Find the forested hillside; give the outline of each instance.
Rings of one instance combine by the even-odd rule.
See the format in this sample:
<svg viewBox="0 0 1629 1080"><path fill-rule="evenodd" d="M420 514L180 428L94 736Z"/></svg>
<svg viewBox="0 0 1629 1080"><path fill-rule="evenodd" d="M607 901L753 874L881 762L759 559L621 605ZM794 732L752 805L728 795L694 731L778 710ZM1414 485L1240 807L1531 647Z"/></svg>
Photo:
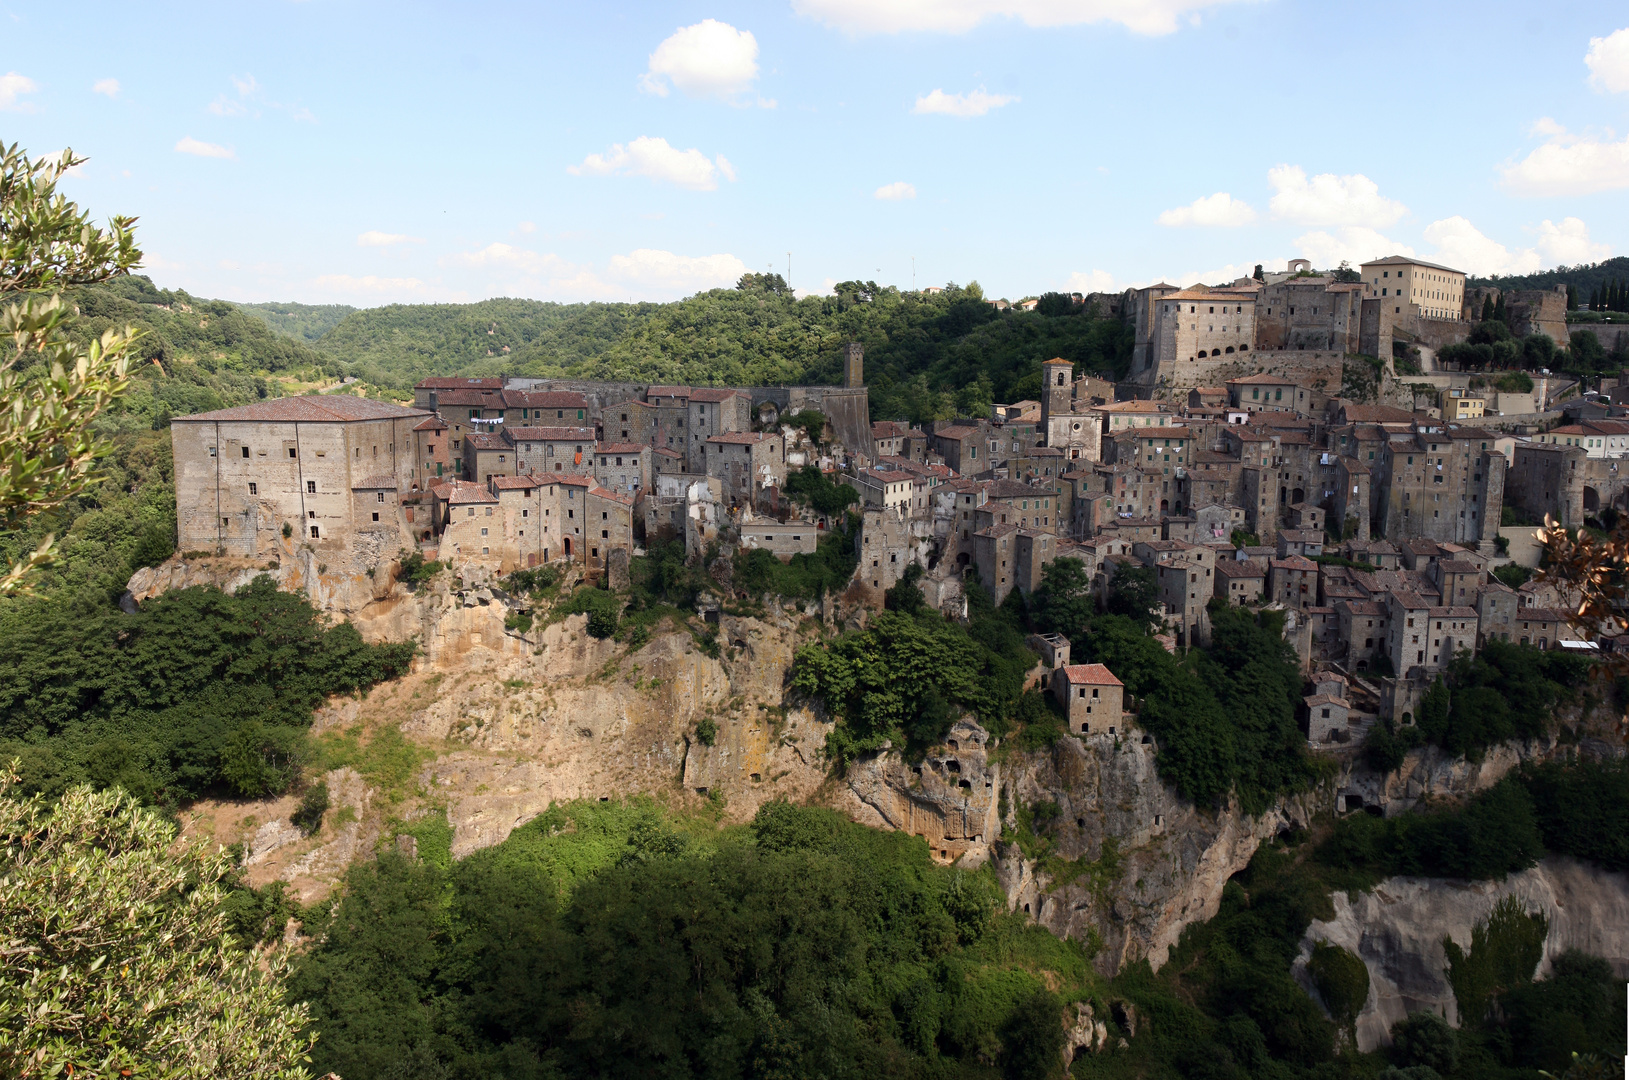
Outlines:
<svg viewBox="0 0 1629 1080"><path fill-rule="evenodd" d="M794 298L777 275L747 275L735 289L716 289L669 304L552 304L502 298L469 305L397 305L354 312L318 340L318 347L368 383L405 389L424 375L492 375L510 373L703 385L762 385L833 382L840 378L842 344L855 340L864 343L873 417L921 420L980 413L993 400L1013 400L1039 393L1038 361L1060 355L1094 372L1122 373L1130 355L1130 329L1055 294L1035 312L999 311L985 302L976 284L935 295L908 294L867 282L844 282L833 296Z"/></svg>
<svg viewBox="0 0 1629 1080"><path fill-rule="evenodd" d="M296 303L266 302L262 303L240 303L235 306L264 321L275 332L309 344L314 342L357 309L347 304L313 305Z"/></svg>

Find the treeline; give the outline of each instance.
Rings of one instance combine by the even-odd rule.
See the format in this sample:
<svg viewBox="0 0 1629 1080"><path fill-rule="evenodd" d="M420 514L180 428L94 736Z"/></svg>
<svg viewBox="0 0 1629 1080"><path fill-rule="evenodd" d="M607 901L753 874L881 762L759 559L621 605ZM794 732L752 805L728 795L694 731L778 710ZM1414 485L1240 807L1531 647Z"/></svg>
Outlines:
<svg viewBox="0 0 1629 1080"><path fill-rule="evenodd" d="M935 295L907 293L869 283L844 282L833 296L796 299L774 276L748 275L736 289L714 289L670 304L555 304L505 298L466 305L394 305L351 313L317 340L319 347L369 383L404 388L426 375L530 375L700 385L761 385L838 382L841 377L841 347L855 340L866 346L866 372L874 416L917 421L983 414L993 400L1013 401L1040 393L1038 363L1055 355L1074 360L1084 371L1123 374L1130 360L1130 328L1055 293L1034 312L999 311L985 302L976 284Z"/></svg>
<svg viewBox="0 0 1629 1080"><path fill-rule="evenodd" d="M103 594L70 591L0 604L0 761L18 757L25 790L56 794L84 780L100 788L119 786L146 802L174 806L211 793L260 798L295 787L314 753L305 736L313 711L328 695L365 689L404 672L416 648L411 644L367 645L350 623L331 624L302 596L278 591L270 577L262 575L230 595L210 586L167 592L128 614Z"/></svg>
<svg viewBox="0 0 1629 1080"><path fill-rule="evenodd" d="M356 1080L409 1075L442 1078L638 1076L695 1077L1050 1076L1060 1061L1062 998L1083 998L1095 983L1088 952L1006 912L992 877L936 866L921 839L857 826L824 809L767 803L746 828L719 830L706 819L675 819L646 803L577 804L553 808L495 847L452 862L445 824L421 822L416 861L389 852L348 872L341 900L305 921L316 942L291 978L291 995L309 1003L318 1038L313 1065Z"/></svg>
<svg viewBox="0 0 1629 1080"><path fill-rule="evenodd" d="M346 317L359 310L349 305L312 305L297 303L266 302L262 303L236 303L236 307L266 323L274 332L308 344L313 344Z"/></svg>
<svg viewBox="0 0 1629 1080"><path fill-rule="evenodd" d="M1593 264L1561 265L1553 269L1525 275L1494 276L1486 278L1471 278L1467 283L1470 288L1492 286L1505 290L1552 289L1558 285L1567 285L1574 291L1580 302L1592 292L1602 290L1616 280L1629 280L1629 257L1619 256Z"/></svg>

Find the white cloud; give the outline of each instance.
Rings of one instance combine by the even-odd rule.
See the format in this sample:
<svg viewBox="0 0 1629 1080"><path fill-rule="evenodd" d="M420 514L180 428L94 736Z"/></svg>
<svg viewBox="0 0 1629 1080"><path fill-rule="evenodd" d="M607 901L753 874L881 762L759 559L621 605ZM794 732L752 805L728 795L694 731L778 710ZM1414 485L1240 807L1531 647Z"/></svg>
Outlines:
<svg viewBox="0 0 1629 1080"><path fill-rule="evenodd" d="M721 154L717 154L714 160L723 176L732 183L737 180L737 173L732 163Z"/></svg>
<svg viewBox="0 0 1629 1080"><path fill-rule="evenodd" d="M621 175L644 176L693 190L713 190L717 188L719 173L733 181L736 171L721 154L714 161L697 149L680 150L672 146L663 138L640 136L626 145L614 143L606 154L589 154L580 165L567 167L572 175L597 176Z"/></svg>
<svg viewBox="0 0 1629 1080"><path fill-rule="evenodd" d="M1270 202L1270 209L1274 217L1302 225L1363 227L1375 229L1394 224L1408 212L1400 202L1380 196L1376 183L1361 174L1342 175L1320 174L1310 178L1300 166L1281 165L1269 170L1268 181L1276 192Z"/></svg>
<svg viewBox="0 0 1629 1080"><path fill-rule="evenodd" d="M249 96L259 89L258 80L251 74L240 77L234 75L230 79L240 96Z"/></svg>
<svg viewBox="0 0 1629 1080"><path fill-rule="evenodd" d="M540 253L499 242L495 242L476 252L461 253L452 257L451 262L463 266L496 268L518 272L530 276L540 276L574 269L558 256L551 253Z"/></svg>
<svg viewBox="0 0 1629 1080"><path fill-rule="evenodd" d="M1344 260L1355 267L1366 261L1395 254L1415 256L1414 249L1386 238L1375 229L1361 226L1345 226L1332 233L1325 231L1315 231L1296 238L1294 243L1301 256L1311 261L1316 269L1333 269Z"/></svg>
<svg viewBox="0 0 1629 1080"><path fill-rule="evenodd" d="M1590 239L1587 227L1583 221L1575 217L1567 217L1558 225L1546 220L1542 222L1537 247L1550 263L1558 265L1573 265L1603 261L1612 256L1612 247L1608 244L1595 242Z"/></svg>
<svg viewBox="0 0 1629 1080"><path fill-rule="evenodd" d="M93 93L102 94L111 98L117 98L122 89L118 80L114 78L107 78L95 82L92 87Z"/></svg>
<svg viewBox="0 0 1629 1080"><path fill-rule="evenodd" d="M348 295L358 295L374 297L384 294L420 294L426 291L425 284L418 278L393 278L370 275L358 277L346 274L318 276L313 282L317 287Z"/></svg>
<svg viewBox="0 0 1629 1080"><path fill-rule="evenodd" d="M659 44L649 58L648 70L639 78L641 90L666 97L670 84L689 96L731 99L750 90L758 72L758 44L751 33L713 19L707 19L699 23L679 29Z"/></svg>
<svg viewBox="0 0 1629 1080"><path fill-rule="evenodd" d="M33 111L30 103L20 101L21 96L35 92L38 88L37 84L29 78L12 71L0 77L0 110L25 111Z"/></svg>
<svg viewBox="0 0 1629 1080"><path fill-rule="evenodd" d="M424 239L403 234L391 234L376 230L369 230L357 235L357 245L367 247L386 247L403 243L422 243Z"/></svg>
<svg viewBox="0 0 1629 1080"><path fill-rule="evenodd" d="M1584 61L1590 70L1589 84L1598 91L1612 93L1629 91L1629 27L1618 30L1604 38L1591 38L1589 50Z"/></svg>
<svg viewBox="0 0 1629 1080"><path fill-rule="evenodd" d="M246 115L248 111L246 106L241 102L230 98L222 94L207 106L209 112L218 116L228 117Z"/></svg>
<svg viewBox="0 0 1629 1080"><path fill-rule="evenodd" d="M991 95L981 87L965 94L947 94L941 89L935 89L931 93L917 98L912 111L916 114L939 114L962 118L982 116L992 110L1020 100L1016 95Z"/></svg>
<svg viewBox="0 0 1629 1080"><path fill-rule="evenodd" d="M912 199L916 198L917 193L914 185L904 181L899 181L881 186L873 193L876 199L894 201Z"/></svg>
<svg viewBox="0 0 1629 1080"><path fill-rule="evenodd" d="M518 229L521 233L526 234L533 233L536 229L535 223L531 221L523 221L519 224Z"/></svg>
<svg viewBox="0 0 1629 1080"><path fill-rule="evenodd" d="M989 18L1015 18L1034 28L1114 22L1138 34L1161 35L1175 32L1183 22L1197 26L1199 12L1232 0L793 0L793 10L850 33L892 33L906 31L965 33Z"/></svg>
<svg viewBox="0 0 1629 1080"><path fill-rule="evenodd" d="M1531 196L1567 196L1588 194L1629 187L1629 137L1616 142L1570 133L1546 117L1532 127L1534 133L1550 137L1549 141L1535 149L1522 161L1500 167L1505 187L1516 194Z"/></svg>
<svg viewBox="0 0 1629 1080"><path fill-rule="evenodd" d="M1173 227L1190 226L1237 227L1249 224L1256 219L1256 211L1241 200L1233 199L1229 193L1219 192L1210 196L1200 197L1187 206L1175 208L1161 213L1157 221L1162 225Z"/></svg>
<svg viewBox="0 0 1629 1080"><path fill-rule="evenodd" d="M1062 289L1066 292L1078 292L1084 294L1122 291L1112 274L1103 270L1095 269L1088 272L1073 272Z"/></svg>
<svg viewBox="0 0 1629 1080"><path fill-rule="evenodd" d="M1555 265L1597 262L1612 255L1610 245L1591 241L1585 222L1575 217L1565 218L1558 224L1546 219L1540 224L1535 246L1513 250L1483 234L1465 217L1455 216L1432 223L1424 232L1425 239L1437 247L1434 260L1478 276L1532 273Z"/></svg>
<svg viewBox="0 0 1629 1080"><path fill-rule="evenodd" d="M642 248L625 255L614 255L610 261L611 275L622 280L637 284L687 292L732 285L747 271L746 265L730 253L695 257L678 255L667 251Z"/></svg>
<svg viewBox="0 0 1629 1080"><path fill-rule="evenodd" d="M178 152L201 157L231 159L235 158L235 153L232 149L219 145L197 140L190 136L185 136L173 148Z"/></svg>

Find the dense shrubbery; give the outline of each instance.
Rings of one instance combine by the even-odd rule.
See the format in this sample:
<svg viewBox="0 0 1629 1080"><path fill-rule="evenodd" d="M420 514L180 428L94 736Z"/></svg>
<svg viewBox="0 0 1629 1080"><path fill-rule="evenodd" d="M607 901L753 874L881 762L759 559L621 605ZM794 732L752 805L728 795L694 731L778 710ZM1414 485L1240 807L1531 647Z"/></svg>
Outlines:
<svg viewBox="0 0 1629 1080"><path fill-rule="evenodd" d="M1536 821L1548 850L1592 860L1611 870L1629 871L1629 760L1619 759L1607 763L1588 759L1568 764L1553 762L1525 768L1519 777L1532 798Z"/></svg>
<svg viewBox="0 0 1629 1080"><path fill-rule="evenodd" d="M145 603L135 615L83 598L16 600L0 612L0 750L0 757L20 754L25 785L53 793L84 779L100 787L119 785L146 800L175 803L215 789L256 796L283 789L295 777L305 753L304 732L314 708L328 695L363 688L403 672L415 649L411 644L368 646L348 622L330 626L304 598L281 592L263 575L231 595L203 586L172 592Z"/></svg>
<svg viewBox="0 0 1629 1080"><path fill-rule="evenodd" d="M1195 650L1179 661L1132 620L1119 616L1099 616L1072 650L1076 662L1094 661L1106 664L1139 701L1138 724L1157 738L1161 777L1199 805L1211 805L1234 791L1248 811L1259 812L1277 795L1306 788L1316 775L1295 719L1301 681L1292 651L1282 637L1282 612L1251 613L1235 607L1214 604L1211 611L1213 644L1208 650Z"/></svg>
<svg viewBox="0 0 1629 1080"><path fill-rule="evenodd" d="M1534 816L1533 801L1524 786L1515 779L1507 779L1458 808L1407 813L1384 819L1355 813L1339 820L1333 835L1318 848L1317 859L1326 866L1356 874L1358 880L1370 882L1394 875L1443 877L1467 879L1496 879L1533 865L1544 853L1544 841Z"/></svg>
<svg viewBox="0 0 1629 1080"><path fill-rule="evenodd" d="M963 708L973 712L996 734L1005 730L1022 694L1024 675L1036 661L1008 614L985 607L966 627L925 608L914 615L890 610L870 621L867 627L837 640L806 645L797 652L792 681L794 691L822 698L839 722L827 736L827 753L841 763L892 740L919 749L941 740Z"/></svg>
<svg viewBox="0 0 1629 1080"><path fill-rule="evenodd" d="M1399 767L1407 750L1425 742L1437 744L1453 755L1478 757L1486 747L1514 738L1537 738L1546 732L1557 706L1584 684L1591 660L1562 652L1491 640L1473 657L1461 654L1451 664L1445 681L1440 677L1422 699L1416 724L1399 726L1386 723L1372 728L1364 749L1370 766L1385 772Z"/></svg>
<svg viewBox="0 0 1629 1080"><path fill-rule="evenodd" d="M1059 992L1081 994L1093 979L1085 953L1002 910L991 878L935 866L921 839L852 826L831 812L772 803L761 809L750 829L724 832L664 817L648 804L557 806L497 846L452 864L444 838L420 837L421 862L390 855L350 871L341 903L306 927L318 940L291 982L295 998L309 1002L319 1034L315 1065L355 1080L408 1074L451 1077L988 1075L992 1064L1015 1076L1046 1076L1061 1040Z"/></svg>
<svg viewBox="0 0 1629 1080"><path fill-rule="evenodd" d="M834 530L821 533L815 554L796 553L785 564L765 548L740 549L734 557L734 586L756 597L768 593L788 598L815 599L827 592L837 592L846 587L858 562L851 533Z"/></svg>
<svg viewBox="0 0 1629 1080"><path fill-rule="evenodd" d="M839 514L860 500L859 490L849 484L836 482L827 477L815 465L809 465L788 474L783 490L789 498L808 504L816 513L829 516Z"/></svg>

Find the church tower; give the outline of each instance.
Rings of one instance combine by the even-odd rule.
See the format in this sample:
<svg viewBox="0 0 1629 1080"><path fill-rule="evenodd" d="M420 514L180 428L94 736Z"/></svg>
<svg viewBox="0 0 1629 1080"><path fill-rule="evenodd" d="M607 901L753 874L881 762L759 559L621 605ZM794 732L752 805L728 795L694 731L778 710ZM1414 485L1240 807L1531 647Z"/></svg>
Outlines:
<svg viewBox="0 0 1629 1080"><path fill-rule="evenodd" d="M1054 430L1052 421L1069 417L1072 413L1073 381L1073 362L1060 358L1055 358L1042 362L1041 424L1048 446L1060 446L1061 442Z"/></svg>

